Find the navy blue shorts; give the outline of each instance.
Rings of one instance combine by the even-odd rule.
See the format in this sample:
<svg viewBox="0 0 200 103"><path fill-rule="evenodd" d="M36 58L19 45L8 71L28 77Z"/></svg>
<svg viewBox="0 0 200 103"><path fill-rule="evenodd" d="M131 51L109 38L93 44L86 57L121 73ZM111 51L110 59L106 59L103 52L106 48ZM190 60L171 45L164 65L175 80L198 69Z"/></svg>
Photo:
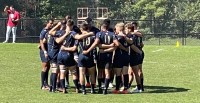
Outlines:
<svg viewBox="0 0 200 103"><path fill-rule="evenodd" d="M56 63L57 65L57 60L58 52L60 51L56 50L51 50L53 51L48 51L48 54L50 63Z"/></svg>
<svg viewBox="0 0 200 103"><path fill-rule="evenodd" d="M141 59L141 55L137 53L135 54L131 54L130 57L130 66L135 66L141 64L139 62Z"/></svg>
<svg viewBox="0 0 200 103"><path fill-rule="evenodd" d="M139 64L143 64L144 56L144 52L142 50L142 54L141 57L139 61Z"/></svg>
<svg viewBox="0 0 200 103"><path fill-rule="evenodd" d="M71 53L64 51L62 51L58 53L58 59L57 60L59 65L66 65L64 66L68 67L76 65L76 62L75 62L73 53Z"/></svg>
<svg viewBox="0 0 200 103"><path fill-rule="evenodd" d="M123 66L128 66L129 64L129 54L127 53L121 53L123 54L119 53L116 53L114 57L113 64L113 68L123 68Z"/></svg>
<svg viewBox="0 0 200 103"><path fill-rule="evenodd" d="M40 49L40 58L42 62L48 62L48 58L45 57L44 52L44 51Z"/></svg>
<svg viewBox="0 0 200 103"><path fill-rule="evenodd" d="M105 69L106 64L109 64L110 67L108 68L113 68L111 67L112 65L112 57L113 53L99 53L98 56L97 63L98 69Z"/></svg>
<svg viewBox="0 0 200 103"><path fill-rule="evenodd" d="M79 54L78 63L78 67L83 67L90 68L96 65L94 63L93 54L92 56L88 56L81 54Z"/></svg>

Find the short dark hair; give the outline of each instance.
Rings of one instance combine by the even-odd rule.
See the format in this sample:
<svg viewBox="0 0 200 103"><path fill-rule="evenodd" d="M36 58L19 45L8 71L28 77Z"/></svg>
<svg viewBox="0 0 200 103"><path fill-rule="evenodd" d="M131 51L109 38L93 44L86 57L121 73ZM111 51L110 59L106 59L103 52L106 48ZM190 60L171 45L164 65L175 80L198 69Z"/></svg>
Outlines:
<svg viewBox="0 0 200 103"><path fill-rule="evenodd" d="M54 22L54 19L48 19L47 23L48 22L50 21Z"/></svg>
<svg viewBox="0 0 200 103"><path fill-rule="evenodd" d="M104 19L103 23L104 22L110 24L110 19Z"/></svg>
<svg viewBox="0 0 200 103"><path fill-rule="evenodd" d="M134 31L134 27L132 23L128 23L124 26L127 28L132 30L130 31Z"/></svg>
<svg viewBox="0 0 200 103"><path fill-rule="evenodd" d="M84 20L88 23L92 22L92 18L89 17Z"/></svg>
<svg viewBox="0 0 200 103"><path fill-rule="evenodd" d="M138 22L134 21L131 23L134 24L136 26L138 26Z"/></svg>
<svg viewBox="0 0 200 103"><path fill-rule="evenodd" d="M66 23L68 26L73 26L74 25L74 21L72 19L68 19Z"/></svg>
<svg viewBox="0 0 200 103"><path fill-rule="evenodd" d="M80 28L81 28L85 31L89 30L89 25L87 23L83 22L80 26Z"/></svg>
<svg viewBox="0 0 200 103"><path fill-rule="evenodd" d="M13 4L12 6L11 4L10 7L14 8Z"/></svg>
<svg viewBox="0 0 200 103"><path fill-rule="evenodd" d="M103 22L102 25L103 28L107 30L109 29L109 24L107 22Z"/></svg>

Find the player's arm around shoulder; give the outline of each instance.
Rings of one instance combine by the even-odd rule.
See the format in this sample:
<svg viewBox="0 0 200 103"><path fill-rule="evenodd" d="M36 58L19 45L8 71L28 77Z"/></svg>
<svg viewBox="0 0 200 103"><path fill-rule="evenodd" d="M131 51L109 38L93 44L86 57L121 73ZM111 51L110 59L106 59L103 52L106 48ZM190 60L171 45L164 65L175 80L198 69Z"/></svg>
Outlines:
<svg viewBox="0 0 200 103"><path fill-rule="evenodd" d="M78 40L75 40L75 42L73 46L71 47L67 47L63 45L61 46L61 50L63 50L71 52L75 52L78 48L78 43L79 45Z"/></svg>
<svg viewBox="0 0 200 103"><path fill-rule="evenodd" d="M62 50L73 52L77 50L77 46L75 45L72 47L65 47L63 44L61 47L61 51Z"/></svg>
<svg viewBox="0 0 200 103"><path fill-rule="evenodd" d="M96 37L94 42L90 47L89 49L83 51L82 53L86 55L87 54L92 50L98 45L100 41L98 37Z"/></svg>
<svg viewBox="0 0 200 103"><path fill-rule="evenodd" d="M59 36L61 37L56 37L55 41L59 44L60 44L64 41L67 36L72 34L72 31L69 30L67 26L67 29L66 29L64 34L60 33Z"/></svg>
<svg viewBox="0 0 200 103"><path fill-rule="evenodd" d="M116 37L114 33L113 34L113 42L115 47L119 47L120 43L119 45L119 42Z"/></svg>
<svg viewBox="0 0 200 103"><path fill-rule="evenodd" d="M129 48L124 47L119 41L119 48L123 50L128 52L129 50Z"/></svg>
<svg viewBox="0 0 200 103"><path fill-rule="evenodd" d="M49 31L49 35L54 36L56 35L56 31L58 30L62 23L60 22L59 22Z"/></svg>
<svg viewBox="0 0 200 103"><path fill-rule="evenodd" d="M114 43L108 44L100 44L102 43L98 44L98 47L102 49L107 49L113 47L114 47L115 44Z"/></svg>
<svg viewBox="0 0 200 103"><path fill-rule="evenodd" d="M93 32L89 32L84 34L79 35L77 32L74 36L75 39L80 40L86 38L90 36L93 36L95 34Z"/></svg>
<svg viewBox="0 0 200 103"><path fill-rule="evenodd" d="M140 37L143 37L143 33L142 35L141 31L137 30L138 31L134 31L133 34Z"/></svg>
<svg viewBox="0 0 200 103"><path fill-rule="evenodd" d="M122 35L128 44L133 44L134 40L133 42L134 35L130 34L125 34L127 35Z"/></svg>
<svg viewBox="0 0 200 103"><path fill-rule="evenodd" d="M115 46L113 47L111 47L107 49L99 49L100 54L101 53L112 52L116 50L118 48Z"/></svg>

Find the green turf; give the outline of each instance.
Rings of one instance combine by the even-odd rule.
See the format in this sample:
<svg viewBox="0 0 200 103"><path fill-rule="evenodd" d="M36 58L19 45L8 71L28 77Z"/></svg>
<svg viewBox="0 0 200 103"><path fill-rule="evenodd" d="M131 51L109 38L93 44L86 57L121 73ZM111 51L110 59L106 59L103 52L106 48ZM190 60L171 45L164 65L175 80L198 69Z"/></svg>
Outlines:
<svg viewBox="0 0 200 103"><path fill-rule="evenodd" d="M175 45L177 41L179 41L181 46L183 41L183 38L178 37L174 38L168 37L163 37L157 38L153 37L153 38L146 39L142 42L144 42L144 44L153 45ZM185 45L190 46L200 46L200 44L199 39L190 37L186 37L188 38L185 38Z"/></svg>
<svg viewBox="0 0 200 103"><path fill-rule="evenodd" d="M111 94L105 95L97 94L93 95L89 94L85 95L72 93L67 94L55 93L50 93L46 91L40 90L40 72L41 68L40 63L39 52L37 48L37 44L0 44L0 95L0 103L25 103L29 102L42 103L99 103L177 103L198 103L200 100L200 90L199 86L200 80L199 66L200 56L200 47L196 46L182 46L178 48L174 46L144 46L145 56L144 63L145 89L145 93L135 94L122 95Z"/></svg>

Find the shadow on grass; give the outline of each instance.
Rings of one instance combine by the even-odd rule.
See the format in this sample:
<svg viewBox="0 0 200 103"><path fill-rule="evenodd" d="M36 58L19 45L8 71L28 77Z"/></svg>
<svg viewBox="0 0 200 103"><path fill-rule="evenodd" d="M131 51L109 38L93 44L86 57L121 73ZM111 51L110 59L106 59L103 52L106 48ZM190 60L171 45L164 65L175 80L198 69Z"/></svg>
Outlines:
<svg viewBox="0 0 200 103"><path fill-rule="evenodd" d="M182 92L186 92L190 90L191 89L184 88L178 87L180 88L176 87L162 86L144 86L145 91L143 92L146 93L171 93Z"/></svg>
<svg viewBox="0 0 200 103"><path fill-rule="evenodd" d="M143 93L173 93L182 92L186 92L192 89L183 88L179 87L180 88L176 87L162 86L150 86L146 85L145 87L144 85L144 89L145 89ZM70 86L72 87L68 88L68 91L73 92L75 92L75 87L74 86ZM115 86L114 88L108 88L108 90L110 93L113 89L114 91ZM90 88L86 88L87 91L90 92ZM98 90L98 88L95 88L96 93ZM132 86L131 89L135 87L136 86Z"/></svg>

